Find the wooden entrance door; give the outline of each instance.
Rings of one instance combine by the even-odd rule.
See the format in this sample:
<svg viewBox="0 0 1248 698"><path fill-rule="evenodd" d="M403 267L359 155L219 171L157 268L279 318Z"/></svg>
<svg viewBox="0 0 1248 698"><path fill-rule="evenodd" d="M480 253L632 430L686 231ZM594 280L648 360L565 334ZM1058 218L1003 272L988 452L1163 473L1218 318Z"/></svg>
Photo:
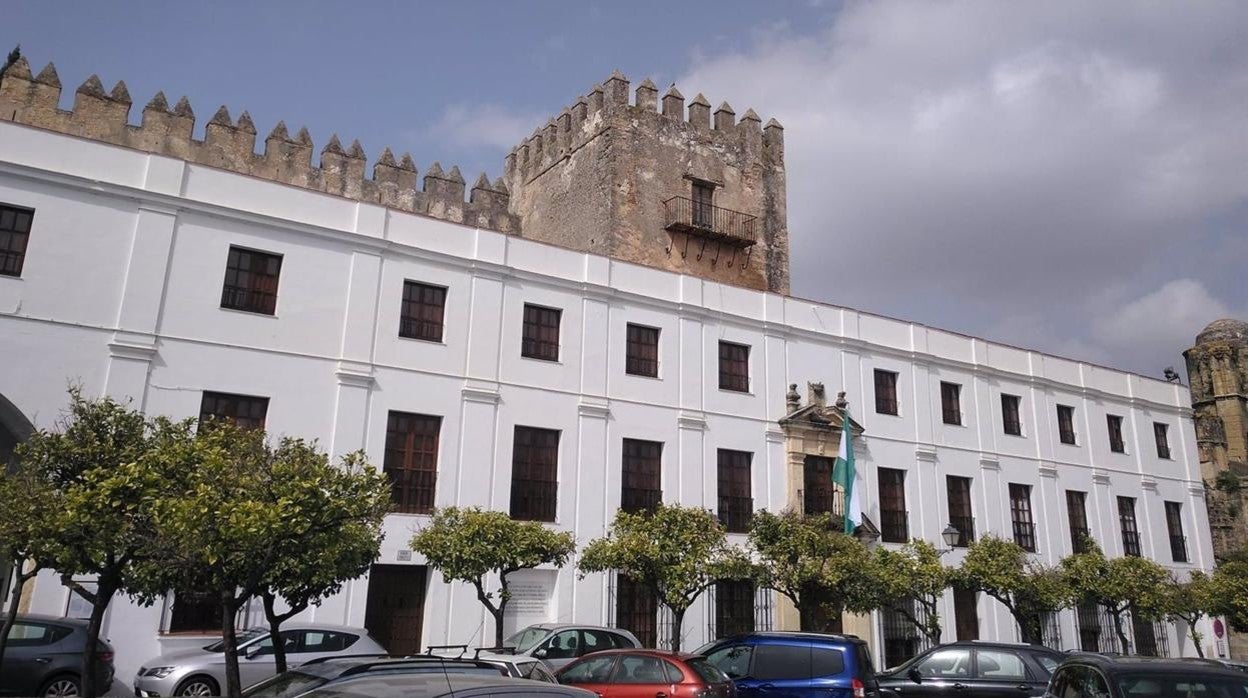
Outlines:
<svg viewBox="0 0 1248 698"><path fill-rule="evenodd" d="M418 565L372 565L367 595L365 626L373 637L392 654L406 655L420 653L423 614L427 577L427 567Z"/></svg>

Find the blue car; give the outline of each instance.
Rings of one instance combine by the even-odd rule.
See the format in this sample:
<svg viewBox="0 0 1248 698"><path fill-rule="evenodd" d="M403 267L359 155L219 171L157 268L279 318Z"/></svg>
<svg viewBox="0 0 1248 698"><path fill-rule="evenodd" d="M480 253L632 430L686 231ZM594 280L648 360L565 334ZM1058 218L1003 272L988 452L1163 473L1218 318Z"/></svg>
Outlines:
<svg viewBox="0 0 1248 698"><path fill-rule="evenodd" d="M740 697L797 698L879 698L879 688L867 644L856 636L793 632L765 632L744 634L722 639L699 648L696 653L706 656L709 662L733 679Z"/></svg>

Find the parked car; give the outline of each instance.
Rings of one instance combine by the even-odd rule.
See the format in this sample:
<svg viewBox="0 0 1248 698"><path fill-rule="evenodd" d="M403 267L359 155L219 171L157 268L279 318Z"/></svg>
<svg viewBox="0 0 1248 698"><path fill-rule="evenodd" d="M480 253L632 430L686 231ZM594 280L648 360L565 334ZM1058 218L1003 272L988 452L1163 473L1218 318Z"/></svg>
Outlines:
<svg viewBox="0 0 1248 698"><path fill-rule="evenodd" d="M344 682L363 675L417 674L428 673L442 675L451 673L480 675L492 677L507 676L507 670L489 662L428 656L394 657L380 655L328 657L312 660L292 669L248 687L242 694L247 698L295 698L313 689Z"/></svg>
<svg viewBox="0 0 1248 698"><path fill-rule="evenodd" d="M774 698L856 698L879 697L877 679L866 643L855 636L796 632L759 632L739 635L716 641L697 649L694 653L706 656L709 662L732 679L739 695L745 698L759 697Z"/></svg>
<svg viewBox="0 0 1248 698"><path fill-rule="evenodd" d="M307 692L299 698L472 698L480 696L513 696L517 698L530 696L580 698L596 698L595 694L575 687L506 677L490 677L462 674L415 674L395 675L362 676Z"/></svg>
<svg viewBox="0 0 1248 698"><path fill-rule="evenodd" d="M633 634L622 629L588 625L556 624L538 624L526 627L504 640L504 646L512 649L513 654L532 656L542 660L553 669L557 669L586 654L609 649L641 648L641 644Z"/></svg>
<svg viewBox="0 0 1248 698"><path fill-rule="evenodd" d="M225 685L225 667L224 644L219 641L197 649L163 655L144 662L134 680L135 695L145 698L161 696L218 696ZM387 653L364 629L330 625L290 623L281 630L289 667L296 667L310 660L337 655L376 655ZM239 669L242 686L247 687L276 674L272 641L267 628L251 628L239 634Z"/></svg>
<svg viewBox="0 0 1248 698"><path fill-rule="evenodd" d="M1044 695L1049 698L1241 698L1248 695L1248 676L1234 669L1194 662L1133 656L1111 656L1096 654L1070 655L1054 672Z"/></svg>
<svg viewBox="0 0 1248 698"><path fill-rule="evenodd" d="M1202 663L1206 663L1243 672L1248 674L1248 661L1235 660L1216 658L1182 658L1181 661L1188 661Z"/></svg>
<svg viewBox="0 0 1248 698"><path fill-rule="evenodd" d="M87 621L52 616L18 614L9 635L5 655L0 667L0 695L39 696L75 696L80 694L81 682L82 656L87 646ZM114 677L113 648L102 639L97 647L95 674L98 685L107 690ZM6 616L0 614L0 623Z"/></svg>
<svg viewBox="0 0 1248 698"><path fill-rule="evenodd" d="M881 690L886 698L891 696L933 698L937 696L958 696L962 698L986 698L1000 696L1022 697L1043 695L1052 672L1068 655L1042 646L1008 643L974 642L951 643L933 647L895 668L878 675Z"/></svg>
<svg viewBox="0 0 1248 698"><path fill-rule="evenodd" d="M556 676L543 660L529 655L517 655L489 652L478 652L475 656L476 660L488 663L506 670L508 676L516 678L523 678L551 683L557 683Z"/></svg>
<svg viewBox="0 0 1248 698"><path fill-rule="evenodd" d="M650 698L655 695L670 698L735 698L736 690L731 679L700 655L657 650L604 650L581 658L563 667L556 675L559 682L584 688L606 698Z"/></svg>

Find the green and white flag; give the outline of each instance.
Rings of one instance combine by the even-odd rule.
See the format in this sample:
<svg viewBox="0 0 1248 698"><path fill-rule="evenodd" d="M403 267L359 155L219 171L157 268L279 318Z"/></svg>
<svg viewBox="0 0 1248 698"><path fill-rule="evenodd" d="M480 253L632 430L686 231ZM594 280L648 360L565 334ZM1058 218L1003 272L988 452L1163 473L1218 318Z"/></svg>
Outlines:
<svg viewBox="0 0 1248 698"><path fill-rule="evenodd" d="M843 504L845 533L852 534L857 526L862 523L862 509L853 454L851 420L846 408L843 413L843 428L838 452L833 471L833 482L841 487L844 499Z"/></svg>

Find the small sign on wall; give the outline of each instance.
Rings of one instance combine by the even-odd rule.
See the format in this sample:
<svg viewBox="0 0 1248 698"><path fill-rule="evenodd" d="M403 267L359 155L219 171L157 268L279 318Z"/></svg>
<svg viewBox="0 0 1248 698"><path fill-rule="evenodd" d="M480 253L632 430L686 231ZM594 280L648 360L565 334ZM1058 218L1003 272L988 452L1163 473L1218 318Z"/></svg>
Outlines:
<svg viewBox="0 0 1248 698"><path fill-rule="evenodd" d="M409 549L400 549L397 553L397 561L402 562L410 562L412 559L412 551Z"/></svg>

